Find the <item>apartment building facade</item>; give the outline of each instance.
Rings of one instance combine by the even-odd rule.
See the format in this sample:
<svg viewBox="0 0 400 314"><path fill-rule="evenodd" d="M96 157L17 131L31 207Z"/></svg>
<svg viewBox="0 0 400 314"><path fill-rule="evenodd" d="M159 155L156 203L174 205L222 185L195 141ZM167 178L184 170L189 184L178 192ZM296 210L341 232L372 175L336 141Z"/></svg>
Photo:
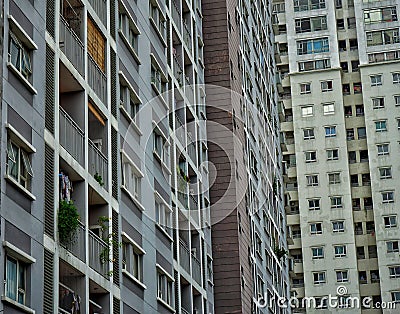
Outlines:
<svg viewBox="0 0 400 314"><path fill-rule="evenodd" d="M280 297L286 297L288 293L288 270L283 251L286 250L286 230L282 199L281 150L279 142L279 129L277 105L277 93L274 85L275 63L273 56L273 36L271 20L271 3L264 1L211 1L203 0L205 72L209 148L210 176L215 181L210 190L214 279L214 296L216 313L265 313L269 312L282 313L286 310L278 308L276 300Z"/></svg>
<svg viewBox="0 0 400 314"><path fill-rule="evenodd" d="M2 261L1 274L4 279L0 309L7 313L186 313L214 313L211 238L209 207L205 112L201 104L205 102L201 6L199 1L141 1L87 0L27 1L11 0L4 3L4 56L2 83L2 155L1 206Z"/></svg>
<svg viewBox="0 0 400 314"><path fill-rule="evenodd" d="M277 78L278 83L282 138L285 167L285 205L290 232L289 247L291 258L291 277L292 295L302 298L335 295L339 286L345 286L345 296L360 297L372 297L373 303L399 301L399 281L397 273L400 261L397 248L399 243L397 197L398 183L395 176L398 171L398 107L400 57L399 52L399 1L283 1L274 1L274 24L276 51L275 56L279 74ZM381 313L383 309L352 309L356 312Z"/></svg>

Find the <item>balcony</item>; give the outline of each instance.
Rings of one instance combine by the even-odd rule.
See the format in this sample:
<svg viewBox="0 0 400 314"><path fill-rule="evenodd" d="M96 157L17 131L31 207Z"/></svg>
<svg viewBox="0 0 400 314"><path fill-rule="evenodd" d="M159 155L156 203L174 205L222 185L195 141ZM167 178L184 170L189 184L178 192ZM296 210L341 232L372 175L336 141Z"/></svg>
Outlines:
<svg viewBox="0 0 400 314"><path fill-rule="evenodd" d="M188 26L185 21L183 24L183 38L186 45L189 51L192 52L192 42L191 38L192 38L189 26Z"/></svg>
<svg viewBox="0 0 400 314"><path fill-rule="evenodd" d="M182 87L183 85L183 69L181 64L179 61L177 56L175 54L173 58L174 60L174 75L177 81L178 81L179 87Z"/></svg>
<svg viewBox="0 0 400 314"><path fill-rule="evenodd" d="M178 30L181 31L181 20L180 7L179 9L177 2L173 0L172 3L172 14L173 20L175 24L176 25Z"/></svg>
<svg viewBox="0 0 400 314"><path fill-rule="evenodd" d="M74 298L75 297L79 297L72 289L61 283L59 283L59 298L58 313L61 314L67 314L71 313L71 309Z"/></svg>
<svg viewBox="0 0 400 314"><path fill-rule="evenodd" d="M60 35L59 44L62 51L83 78L85 73L84 50L84 45L80 39L69 25L62 15L60 15Z"/></svg>
<svg viewBox="0 0 400 314"><path fill-rule="evenodd" d="M110 249L108 244L89 229L89 266L96 271L102 275L107 276L109 272L109 255Z"/></svg>
<svg viewBox="0 0 400 314"><path fill-rule="evenodd" d="M89 0L89 2L92 7L102 22L106 27L107 24L107 1L105 0Z"/></svg>
<svg viewBox="0 0 400 314"><path fill-rule="evenodd" d="M93 90L95 93L104 104L107 104L107 79L105 74L90 55L89 53L87 54L88 60L88 76L87 80L89 85Z"/></svg>
<svg viewBox="0 0 400 314"><path fill-rule="evenodd" d="M192 276L195 280L195 281L201 285L201 268L200 261L192 254L191 253L192 267Z"/></svg>
<svg viewBox="0 0 400 314"><path fill-rule="evenodd" d="M106 156L99 150L93 142L89 139L88 142L88 147L89 169L89 173L96 178L101 178L102 183L104 188L107 190L108 188L108 160Z"/></svg>
<svg viewBox="0 0 400 314"><path fill-rule="evenodd" d="M59 106L59 137L60 143L70 155L84 167L84 157L85 153L84 146L84 133L81 129L65 111Z"/></svg>
<svg viewBox="0 0 400 314"><path fill-rule="evenodd" d="M188 273L190 273L190 251L185 242L181 239L179 239L179 252L180 264L183 269Z"/></svg>
<svg viewBox="0 0 400 314"><path fill-rule="evenodd" d="M77 229L74 235L72 240L68 243L61 243L62 246L71 253L82 261L84 262L85 260L85 251L86 253L85 244L85 227L80 221Z"/></svg>

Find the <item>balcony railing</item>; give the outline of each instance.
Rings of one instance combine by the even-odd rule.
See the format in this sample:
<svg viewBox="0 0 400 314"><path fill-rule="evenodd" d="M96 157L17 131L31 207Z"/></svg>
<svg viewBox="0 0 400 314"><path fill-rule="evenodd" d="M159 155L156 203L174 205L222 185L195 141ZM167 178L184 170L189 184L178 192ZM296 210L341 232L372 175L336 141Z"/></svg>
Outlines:
<svg viewBox="0 0 400 314"><path fill-rule="evenodd" d="M184 41L189 51L192 52L192 48L191 33L188 25L184 22L183 25L183 35Z"/></svg>
<svg viewBox="0 0 400 314"><path fill-rule="evenodd" d="M72 302L74 296L78 298L80 297L71 289L65 285L61 283L59 283L59 298L58 313L61 314L67 314L71 313Z"/></svg>
<svg viewBox="0 0 400 314"><path fill-rule="evenodd" d="M105 0L89 0L89 2L92 7L102 22L106 27L107 24L107 1Z"/></svg>
<svg viewBox="0 0 400 314"><path fill-rule="evenodd" d="M185 94L188 100L191 105L194 101L194 90L192 85L191 85L189 77L185 75Z"/></svg>
<svg viewBox="0 0 400 314"><path fill-rule="evenodd" d="M197 222L195 223L199 223L199 218L198 203L196 197L190 194L189 201L190 214L193 220Z"/></svg>
<svg viewBox="0 0 400 314"><path fill-rule="evenodd" d="M175 135L179 141L184 147L185 144L185 137L186 129L184 124L178 114L175 114L176 125Z"/></svg>
<svg viewBox="0 0 400 314"><path fill-rule="evenodd" d="M76 160L83 166L84 164L84 156L85 152L84 147L84 132L80 128L66 112L60 107L59 110L59 131L60 143L72 157Z"/></svg>
<svg viewBox="0 0 400 314"><path fill-rule="evenodd" d="M183 69L181 64L178 59L176 55L174 55L174 75L176 79L177 80L180 87L184 86L183 85Z"/></svg>
<svg viewBox="0 0 400 314"><path fill-rule="evenodd" d="M105 74L104 73L95 61L90 55L89 53L87 54L88 58L88 83L89 85L104 104L106 104L107 96L107 79Z"/></svg>
<svg viewBox="0 0 400 314"><path fill-rule="evenodd" d="M179 239L179 253L180 263L181 267L187 271L187 273L190 273L190 251L187 246L185 242L181 239Z"/></svg>
<svg viewBox="0 0 400 314"><path fill-rule="evenodd" d="M109 251L110 253L109 245L95 234L89 230L89 266L96 271L105 277L109 271Z"/></svg>
<svg viewBox="0 0 400 314"><path fill-rule="evenodd" d="M62 246L78 258L83 261L85 261L85 251L86 253L85 244L85 226L79 222L78 227L73 238L69 243L65 243L65 244L61 243Z"/></svg>
<svg viewBox="0 0 400 314"><path fill-rule="evenodd" d="M176 2L173 0L172 3L172 15L174 22L176 25L179 31L181 31L181 16L179 8Z"/></svg>
<svg viewBox="0 0 400 314"><path fill-rule="evenodd" d="M201 285L201 267L200 262L192 253L191 257L192 263L192 276L195 280L197 282Z"/></svg>
<svg viewBox="0 0 400 314"><path fill-rule="evenodd" d="M60 15L60 37L59 42L60 48L72 64L81 75L84 78L84 46L80 39L70 27L62 15Z"/></svg>
<svg viewBox="0 0 400 314"><path fill-rule="evenodd" d="M196 163L196 146L195 142L193 142L190 138L189 140L189 136L188 135L188 140L187 151L190 158L193 162L195 165Z"/></svg>
<svg viewBox="0 0 400 314"><path fill-rule="evenodd" d="M89 173L94 176L96 175L101 177L102 180L104 184L104 188L107 189L108 187L108 159L103 154L95 145L89 138L88 142L88 146L89 168Z"/></svg>
<svg viewBox="0 0 400 314"><path fill-rule="evenodd" d="M181 307L181 313L184 314L190 314L190 311L187 310L183 307Z"/></svg>

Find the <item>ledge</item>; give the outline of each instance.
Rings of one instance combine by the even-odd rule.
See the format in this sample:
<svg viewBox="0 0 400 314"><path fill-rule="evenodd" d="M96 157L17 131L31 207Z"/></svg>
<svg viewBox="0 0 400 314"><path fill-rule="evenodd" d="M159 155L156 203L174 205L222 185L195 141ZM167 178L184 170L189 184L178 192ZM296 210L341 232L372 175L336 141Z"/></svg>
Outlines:
<svg viewBox="0 0 400 314"><path fill-rule="evenodd" d="M134 48L129 42L127 38L124 33L123 33L121 29L118 30L120 36L122 39L122 40L128 49L132 56L138 64L139 65L141 65L141 62L137 53Z"/></svg>
<svg viewBox="0 0 400 314"><path fill-rule="evenodd" d="M33 50L37 50L38 48L34 41L33 40L25 31L22 27L13 16L9 14L8 17L9 22L11 31L17 35L18 39L20 39L29 49Z"/></svg>
<svg viewBox="0 0 400 314"><path fill-rule="evenodd" d="M26 313L35 314L35 310L34 310L7 297L6 296L2 296L1 299L3 303L7 303L21 310Z"/></svg>
<svg viewBox="0 0 400 314"><path fill-rule="evenodd" d="M30 200L35 201L36 199L36 197L29 191L20 184L12 177L7 174L5 176L6 181L7 181L12 184L28 197Z"/></svg>
<svg viewBox="0 0 400 314"><path fill-rule="evenodd" d="M124 239L130 243L135 246L136 249L140 251L140 253L144 255L145 253L146 255L146 251L133 240L126 232L122 231L121 235L123 239Z"/></svg>
<svg viewBox="0 0 400 314"><path fill-rule="evenodd" d="M37 91L33 86L20 72L12 63L8 62L7 61L7 66L11 72L13 72L19 79L27 88L32 94L37 95Z"/></svg>
<svg viewBox="0 0 400 314"><path fill-rule="evenodd" d="M18 259L19 260L23 261L23 262L31 264L36 262L36 259L31 256L20 249L14 245L7 241L3 241L3 246L9 255Z"/></svg>
<svg viewBox="0 0 400 314"><path fill-rule="evenodd" d="M125 193L129 194L128 195L132 200L138 207L142 212L145 211L145 208L138 199L136 199L133 195L125 186L121 185L121 191L122 189Z"/></svg>
<svg viewBox="0 0 400 314"><path fill-rule="evenodd" d="M134 120L127 111L123 105L120 105L119 108L121 112L127 119L130 123L130 127L131 125L132 127L139 136L142 136L143 134L140 128Z"/></svg>
<svg viewBox="0 0 400 314"><path fill-rule="evenodd" d="M177 312L174 310L176 309L174 309L166 302L162 299L158 297L157 296L157 301L159 302L170 311L173 313Z"/></svg>
<svg viewBox="0 0 400 314"><path fill-rule="evenodd" d="M164 228L160 224L156 222L156 227L167 237L170 242L174 242L174 241L171 235L166 232ZM164 272L169 276L170 276L165 270ZM172 278L171 276L170 278Z"/></svg>
<svg viewBox="0 0 400 314"><path fill-rule="evenodd" d="M141 288L143 289L147 289L146 285L145 285L130 273L127 270L123 269L122 270L122 274L123 274L133 281L135 283Z"/></svg>
<svg viewBox="0 0 400 314"><path fill-rule="evenodd" d="M5 127L13 134L11 134L10 138L16 142L16 144L17 144L23 148L29 153L35 153L36 151L35 147L18 132L11 124L7 123L6 122Z"/></svg>

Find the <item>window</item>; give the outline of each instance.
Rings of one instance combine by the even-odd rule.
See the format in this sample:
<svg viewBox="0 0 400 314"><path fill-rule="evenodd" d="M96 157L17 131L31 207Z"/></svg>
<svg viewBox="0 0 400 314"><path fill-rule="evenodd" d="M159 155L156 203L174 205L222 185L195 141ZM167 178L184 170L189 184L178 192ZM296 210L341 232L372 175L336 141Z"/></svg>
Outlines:
<svg viewBox="0 0 400 314"><path fill-rule="evenodd" d="M306 176L307 186L318 186L318 175L308 175Z"/></svg>
<svg viewBox="0 0 400 314"><path fill-rule="evenodd" d="M342 62L341 61L340 66L343 72L348 73L348 62Z"/></svg>
<svg viewBox="0 0 400 314"><path fill-rule="evenodd" d="M308 117L313 116L313 106L305 106L301 108L302 117Z"/></svg>
<svg viewBox="0 0 400 314"><path fill-rule="evenodd" d="M387 125L386 120L378 120L380 121L375 121L375 126L376 132L383 132L387 131Z"/></svg>
<svg viewBox="0 0 400 314"><path fill-rule="evenodd" d="M322 81L321 84L321 91L323 92L332 91L333 89L333 82L331 81Z"/></svg>
<svg viewBox="0 0 400 314"><path fill-rule="evenodd" d="M354 28L356 28L356 19L352 17L353 18L347 18L347 22L348 26L349 29Z"/></svg>
<svg viewBox="0 0 400 314"><path fill-rule="evenodd" d="M296 19L295 22L295 27L296 33L302 33L318 31L327 29L327 21L326 16L319 16L317 17L306 18Z"/></svg>
<svg viewBox="0 0 400 314"><path fill-rule="evenodd" d="M350 85L348 84L342 84L342 91L343 95L349 95L350 93Z"/></svg>
<svg viewBox="0 0 400 314"><path fill-rule="evenodd" d="M310 199L309 198L308 203L309 210L320 210L320 199Z"/></svg>
<svg viewBox="0 0 400 314"><path fill-rule="evenodd" d="M360 94L362 91L362 84L360 83L353 83L353 93L356 94Z"/></svg>
<svg viewBox="0 0 400 314"><path fill-rule="evenodd" d="M309 61L299 62L299 70L300 72L316 70L321 69L327 69L331 67L330 60L331 59L319 59L321 60Z"/></svg>
<svg viewBox="0 0 400 314"><path fill-rule="evenodd" d="M121 8L120 6L119 23L119 32L122 37L124 42L128 45L129 49L134 51L133 52L134 58L137 59L138 45L138 38L140 33L135 22L131 17L129 13L126 10L124 6L122 6Z"/></svg>
<svg viewBox="0 0 400 314"><path fill-rule="evenodd" d="M400 95L395 95L394 98L395 104L396 106L400 106Z"/></svg>
<svg viewBox="0 0 400 314"><path fill-rule="evenodd" d="M342 257L346 256L346 246L344 245L336 245L338 246L334 246L334 249L335 257Z"/></svg>
<svg viewBox="0 0 400 314"><path fill-rule="evenodd" d="M24 188L30 192L31 187L31 183L33 176L33 172L31 164L30 158L26 150L21 147L12 140L8 140L7 147L7 163L6 168L7 176Z"/></svg>
<svg viewBox="0 0 400 314"><path fill-rule="evenodd" d="M143 280L143 257L144 251L138 246L125 238L122 242L122 269L127 272L140 282L144 281Z"/></svg>
<svg viewBox="0 0 400 314"><path fill-rule="evenodd" d="M157 2L150 1L150 20L153 26L157 31L159 35L160 39L165 40L166 36L166 21L164 16L160 8L156 3Z"/></svg>
<svg viewBox="0 0 400 314"><path fill-rule="evenodd" d="M153 133L153 152L157 158L158 159L163 163L168 165L168 144L164 134L162 134L160 130L156 129L155 129Z"/></svg>
<svg viewBox="0 0 400 314"><path fill-rule="evenodd" d="M344 221L333 221L332 224L332 231L335 233L339 233L344 232Z"/></svg>
<svg viewBox="0 0 400 314"><path fill-rule="evenodd" d="M328 38L321 38L317 39L314 39L297 41L297 55L313 54L325 52L329 52L329 42Z"/></svg>
<svg viewBox="0 0 400 314"><path fill-rule="evenodd" d="M388 22L397 21L397 16L396 7L387 7L383 8L378 8L368 9L364 10L364 23L367 24L377 23L384 22Z"/></svg>
<svg viewBox="0 0 400 314"><path fill-rule="evenodd" d="M363 104L359 105L356 105L356 114L357 118L359 116L364 116L364 108Z"/></svg>
<svg viewBox="0 0 400 314"><path fill-rule="evenodd" d="M151 84L156 91L159 95L163 93L167 90L167 80L165 75L161 69L161 67L156 63L158 62L152 62L151 65Z"/></svg>
<svg viewBox="0 0 400 314"><path fill-rule="evenodd" d="M122 163L123 169L122 168L123 181L122 183L124 188L137 200L140 202L141 198L141 179L143 176L140 171L133 163L128 161L128 157L123 157Z"/></svg>
<svg viewBox="0 0 400 314"><path fill-rule="evenodd" d="M392 176L391 167L382 167L380 168L379 169L380 179L387 179L392 178Z"/></svg>
<svg viewBox="0 0 400 314"><path fill-rule="evenodd" d="M322 223L311 223L310 226L310 233L313 235L318 234L322 234Z"/></svg>
<svg viewBox="0 0 400 314"><path fill-rule="evenodd" d="M311 93L311 83L301 83L300 86L300 94L307 94Z"/></svg>
<svg viewBox="0 0 400 314"><path fill-rule="evenodd" d="M314 284L321 284L326 282L325 276L325 272L315 272L317 273L313 273L313 278Z"/></svg>
<svg viewBox="0 0 400 314"><path fill-rule="evenodd" d="M395 253L399 252L399 241L387 241L386 244L387 249L387 253Z"/></svg>
<svg viewBox="0 0 400 314"><path fill-rule="evenodd" d="M394 44L399 42L399 30L397 29L387 29L383 30L367 32L366 34L367 42L367 46L374 46L381 45Z"/></svg>
<svg viewBox="0 0 400 314"><path fill-rule="evenodd" d="M345 28L344 19L337 19L336 21L338 31L339 30L344 30Z"/></svg>
<svg viewBox="0 0 400 314"><path fill-rule="evenodd" d="M396 72L398 73L392 73L393 83L394 84L400 84L400 72Z"/></svg>
<svg viewBox="0 0 400 314"><path fill-rule="evenodd" d="M371 86L378 86L382 85L382 75L378 74L376 75L371 75L370 78L371 82Z"/></svg>
<svg viewBox="0 0 400 314"><path fill-rule="evenodd" d="M373 109L379 109L384 108L384 97L375 97L377 98L372 98Z"/></svg>
<svg viewBox="0 0 400 314"><path fill-rule="evenodd" d="M338 149L328 149L327 152L327 160L338 160Z"/></svg>
<svg viewBox="0 0 400 314"><path fill-rule="evenodd" d="M157 297L158 299L163 301L169 305L172 306L172 289L173 281L172 277L160 268L158 268L157 271Z"/></svg>
<svg viewBox="0 0 400 314"><path fill-rule="evenodd" d="M325 0L294 0L294 10L295 12L312 10L317 9L325 8Z"/></svg>
<svg viewBox="0 0 400 314"><path fill-rule="evenodd" d="M335 137L336 135L336 127L334 126L327 126L329 127L325 127L325 137Z"/></svg>
<svg viewBox="0 0 400 314"><path fill-rule="evenodd" d="M331 204L331 208L341 208L343 207L342 202L342 197L338 196L332 196L331 198L330 196Z"/></svg>
<svg viewBox="0 0 400 314"><path fill-rule="evenodd" d="M400 278L400 266L396 265L397 266L389 266L389 272L390 278Z"/></svg>
<svg viewBox="0 0 400 314"><path fill-rule="evenodd" d="M303 139L306 140L314 139L315 137L314 132L314 128L306 128L308 129L303 129Z"/></svg>
<svg viewBox="0 0 400 314"><path fill-rule="evenodd" d="M382 203L393 203L394 201L394 192L392 191L384 191L386 192L381 192L382 198Z"/></svg>
<svg viewBox="0 0 400 314"><path fill-rule="evenodd" d="M387 216L383 217L384 221L385 228L392 228L397 227L397 216L395 215L389 215L391 216Z"/></svg>
<svg viewBox="0 0 400 314"><path fill-rule="evenodd" d="M336 271L336 276L337 282L341 283L346 282L348 282L348 272L347 270L345 271Z"/></svg>
<svg viewBox="0 0 400 314"><path fill-rule="evenodd" d="M358 72L359 70L359 60L353 60L355 61L351 61L352 72Z"/></svg>
<svg viewBox="0 0 400 314"><path fill-rule="evenodd" d="M323 247L315 247L310 249L312 249L312 259L323 259L324 257L324 251Z"/></svg>
<svg viewBox="0 0 400 314"><path fill-rule="evenodd" d="M306 163L316 162L316 151L307 151L309 152L305 152L306 159Z"/></svg>
<svg viewBox="0 0 400 314"><path fill-rule="evenodd" d="M400 303L400 291L395 291L391 292L391 300L396 303Z"/></svg>
<svg viewBox="0 0 400 314"><path fill-rule="evenodd" d="M132 119L137 125L138 121L138 115L140 108L140 100L136 92L131 88L125 85L120 84L120 108L125 115L128 119ZM119 81L123 80L123 77L121 76Z"/></svg>
<svg viewBox="0 0 400 314"><path fill-rule="evenodd" d="M340 173L330 173L329 172L328 177L329 184L339 184L341 182L340 177Z"/></svg>
<svg viewBox="0 0 400 314"><path fill-rule="evenodd" d="M21 304L25 305L26 293L26 277L27 265L22 262L7 255L6 260L5 288L5 296Z"/></svg>
<svg viewBox="0 0 400 314"><path fill-rule="evenodd" d="M32 73L31 56L31 51L14 33L10 32L9 35L10 39L9 46L9 56L8 56L10 64L27 80L29 80Z"/></svg>
<svg viewBox="0 0 400 314"><path fill-rule="evenodd" d="M389 155L389 144L377 144L377 146L378 156Z"/></svg>
<svg viewBox="0 0 400 314"><path fill-rule="evenodd" d="M358 139L365 139L366 137L366 128L364 127L358 127L357 130Z"/></svg>
<svg viewBox="0 0 400 314"><path fill-rule="evenodd" d="M167 234L171 234L172 220L172 213L170 207L162 200L156 200L155 205L156 221L157 225L163 229Z"/></svg>
<svg viewBox="0 0 400 314"><path fill-rule="evenodd" d="M333 103L326 103L328 104L323 104L323 109L324 115L331 115L335 113L335 108Z"/></svg>

